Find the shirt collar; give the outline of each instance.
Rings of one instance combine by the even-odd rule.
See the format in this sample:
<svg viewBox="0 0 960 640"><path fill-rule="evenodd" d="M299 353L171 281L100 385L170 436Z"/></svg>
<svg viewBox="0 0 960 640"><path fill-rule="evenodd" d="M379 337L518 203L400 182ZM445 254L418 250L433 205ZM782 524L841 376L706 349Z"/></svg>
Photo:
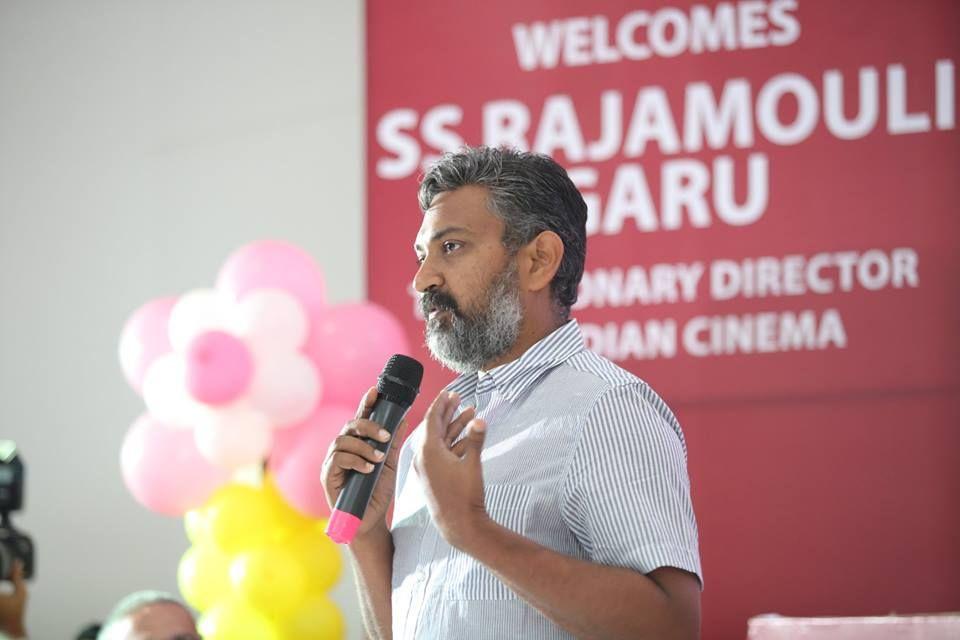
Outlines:
<svg viewBox="0 0 960 640"><path fill-rule="evenodd" d="M470 397L479 390L486 391L488 387L494 387L510 402L514 401L545 371L564 362L577 353L585 349L585 345L582 333L576 320L571 319L525 351L519 358L490 370L460 376L447 385L446 390L455 392L462 398Z"/></svg>

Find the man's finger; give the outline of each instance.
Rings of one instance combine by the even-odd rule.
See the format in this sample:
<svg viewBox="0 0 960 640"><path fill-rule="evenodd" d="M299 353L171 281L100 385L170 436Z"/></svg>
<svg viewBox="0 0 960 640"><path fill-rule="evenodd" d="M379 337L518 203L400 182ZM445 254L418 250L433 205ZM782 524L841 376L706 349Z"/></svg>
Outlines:
<svg viewBox="0 0 960 640"><path fill-rule="evenodd" d="M426 438L425 443L433 440L442 441L446 432L446 427L449 421L444 419L448 411L448 406L457 395L443 390L435 399L428 409L425 418Z"/></svg>
<svg viewBox="0 0 960 640"><path fill-rule="evenodd" d="M446 408L446 410L443 415L443 425L449 425L453 420L456 412L460 404L460 396L454 392L449 393L449 399Z"/></svg>
<svg viewBox="0 0 960 640"><path fill-rule="evenodd" d="M365 419L369 417L377 398L378 393L376 387L371 387L364 395L361 400L355 415L355 419Z"/></svg>
<svg viewBox="0 0 960 640"><path fill-rule="evenodd" d="M362 438L368 438L382 442L388 442L391 438L390 433L380 425L367 419L359 418L348 422L340 432L340 436L350 436Z"/></svg>
<svg viewBox="0 0 960 640"><path fill-rule="evenodd" d="M398 426L394 433L393 443L391 445L385 462L385 466L391 469L396 469L401 448L408 431L409 427L407 420L403 419Z"/></svg>
<svg viewBox="0 0 960 640"><path fill-rule="evenodd" d="M464 429L475 414L475 408L471 406L466 408L459 416L448 425L444 440L449 448L459 436Z"/></svg>
<svg viewBox="0 0 960 640"><path fill-rule="evenodd" d="M486 433L486 423L481 419L472 419L467 426L467 433L462 442L465 443L464 448L463 459L469 463L474 463L479 466L482 451Z"/></svg>
<svg viewBox="0 0 960 640"><path fill-rule="evenodd" d="M337 452L331 458L331 464L335 467L346 471L353 470L362 473L370 473L374 468L374 464L360 456L355 454L344 452Z"/></svg>
<svg viewBox="0 0 960 640"><path fill-rule="evenodd" d="M453 454L459 458L462 458L464 454L469 443L466 439L462 439L454 444L450 449Z"/></svg>
<svg viewBox="0 0 960 640"><path fill-rule="evenodd" d="M377 463L383 460L384 454L380 451L369 444L364 440L353 436L345 435L341 435L336 438L332 444L333 449L333 453L340 452L352 453L360 456L371 462Z"/></svg>

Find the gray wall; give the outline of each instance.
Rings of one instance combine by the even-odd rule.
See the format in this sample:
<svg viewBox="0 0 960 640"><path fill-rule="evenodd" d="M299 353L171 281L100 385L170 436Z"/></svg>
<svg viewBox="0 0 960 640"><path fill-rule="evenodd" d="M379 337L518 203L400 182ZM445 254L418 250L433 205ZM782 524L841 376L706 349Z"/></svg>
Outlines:
<svg viewBox="0 0 960 640"><path fill-rule="evenodd" d="M294 240L318 258L328 275L330 298L335 302L363 297L363 11L361 2L271 2L123 0L41 2L34 0L0 0L0 437L18 441L28 467L27 506L14 522L32 535L38 547L38 579L30 585L28 627L33 638L67 638L86 622L102 617L121 595L144 586L174 590L177 561L188 544L180 521L151 513L134 502L121 482L118 448L128 424L142 411L142 401L124 383L115 354L119 333L127 314L149 299L211 284L217 268L232 248L259 238ZM337 590L353 636L361 637L348 576Z"/></svg>

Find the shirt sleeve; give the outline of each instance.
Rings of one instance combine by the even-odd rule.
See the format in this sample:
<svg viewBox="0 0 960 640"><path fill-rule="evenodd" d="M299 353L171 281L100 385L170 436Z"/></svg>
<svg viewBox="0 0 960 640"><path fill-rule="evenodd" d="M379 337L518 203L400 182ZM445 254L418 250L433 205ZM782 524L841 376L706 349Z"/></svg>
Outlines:
<svg viewBox="0 0 960 640"><path fill-rule="evenodd" d="M676 419L660 398L643 383L615 387L605 392L586 416L565 480L563 518L592 561L602 564L630 568L646 574L660 567L674 567L694 573L702 583L697 527L691 500L684 439Z"/></svg>

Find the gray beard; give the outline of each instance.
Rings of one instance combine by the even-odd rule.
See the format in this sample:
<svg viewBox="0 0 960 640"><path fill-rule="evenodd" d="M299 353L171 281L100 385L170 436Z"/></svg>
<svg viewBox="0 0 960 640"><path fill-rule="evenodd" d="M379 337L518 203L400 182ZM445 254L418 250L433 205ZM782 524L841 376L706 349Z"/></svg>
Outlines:
<svg viewBox="0 0 960 640"><path fill-rule="evenodd" d="M439 319L428 320L426 326L426 343L433 358L449 369L461 374L476 373L486 363L506 353L517 341L523 316L519 292L519 280L516 265L512 264L495 277L476 315L469 316L450 311L448 324Z"/></svg>

